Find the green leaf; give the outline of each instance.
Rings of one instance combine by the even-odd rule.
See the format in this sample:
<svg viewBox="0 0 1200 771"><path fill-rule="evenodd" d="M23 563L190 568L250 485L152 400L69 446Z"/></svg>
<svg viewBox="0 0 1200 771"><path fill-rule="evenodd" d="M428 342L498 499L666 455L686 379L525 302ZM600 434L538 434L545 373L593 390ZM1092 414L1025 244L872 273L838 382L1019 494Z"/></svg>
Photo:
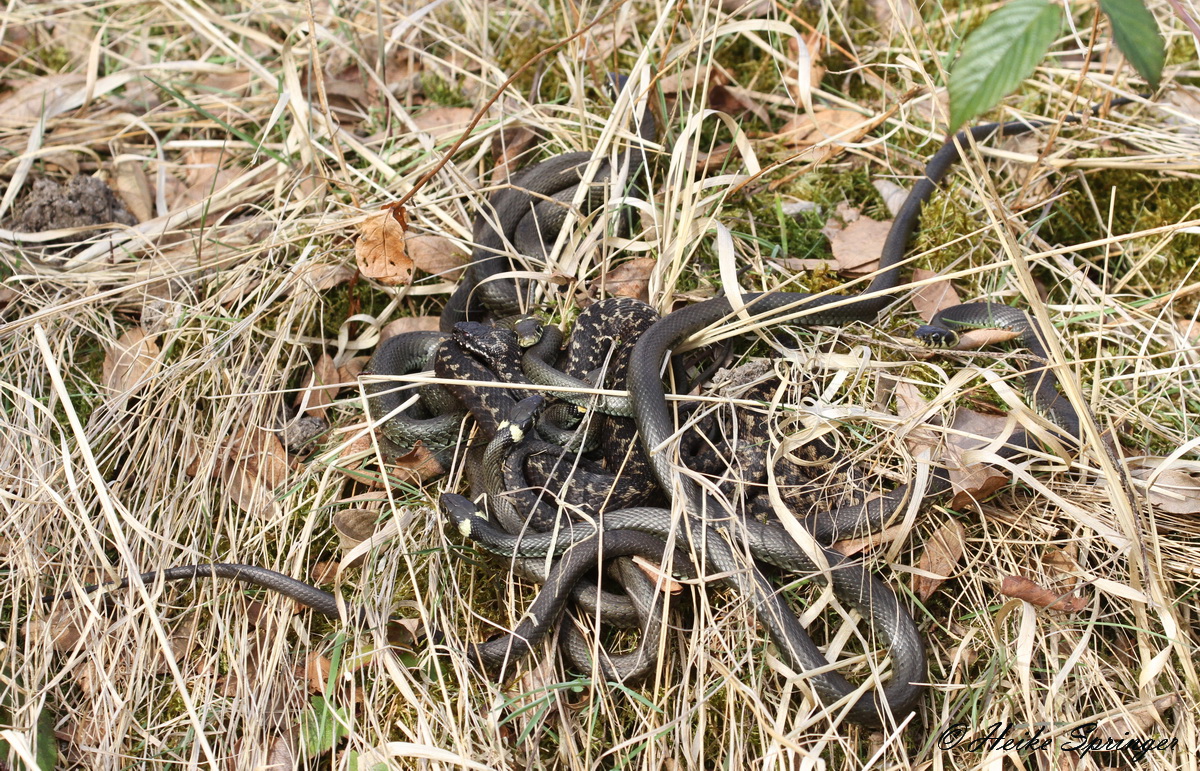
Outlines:
<svg viewBox="0 0 1200 771"><path fill-rule="evenodd" d="M1062 9L1047 0L1013 0L989 16L964 42L963 53L954 65L949 76L949 89L952 132L967 121L994 106L1033 72L1059 34L1062 24Z"/></svg>
<svg viewBox="0 0 1200 771"><path fill-rule="evenodd" d="M311 697L312 709L302 714L300 727L301 739L309 757L316 757L335 748L340 741L347 733L347 711L333 709L325 699L319 695Z"/></svg>
<svg viewBox="0 0 1200 771"><path fill-rule="evenodd" d="M33 737L33 755L36 765L31 767L19 759L8 742L0 739L0 768L11 768L17 771L52 771L57 768L59 758L57 740L54 731L55 718L49 711L43 710L39 715ZM11 725L10 713L4 704L0 704L0 724ZM10 765L4 766L6 758Z"/></svg>
<svg viewBox="0 0 1200 771"><path fill-rule="evenodd" d="M58 767L58 752L57 741L54 731L55 718L48 710L43 710L39 716L35 740L35 758L41 771L50 771Z"/></svg>
<svg viewBox="0 0 1200 771"><path fill-rule="evenodd" d="M1110 19L1113 37L1119 49L1140 75L1154 88L1158 87L1165 59L1165 44L1154 18L1141 0L1100 0L1101 9Z"/></svg>

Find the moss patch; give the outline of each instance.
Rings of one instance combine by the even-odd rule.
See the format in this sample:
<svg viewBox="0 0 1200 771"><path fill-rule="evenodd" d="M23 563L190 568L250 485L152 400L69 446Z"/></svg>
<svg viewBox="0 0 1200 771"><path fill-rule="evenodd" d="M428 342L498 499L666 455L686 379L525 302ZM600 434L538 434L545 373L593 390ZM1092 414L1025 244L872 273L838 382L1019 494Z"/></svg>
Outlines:
<svg viewBox="0 0 1200 771"><path fill-rule="evenodd" d="M1200 180L1117 170L1091 171L1056 203L1053 214L1041 229L1042 237L1052 244L1061 245L1079 244L1103 238L1110 233L1123 234L1172 225L1200 215ZM1128 288L1152 297L1184 282L1195 272L1197 253L1200 249L1200 234L1177 234L1166 244L1158 249L1163 236L1155 235L1123 241L1120 249L1112 246L1081 249L1077 253L1095 280L1103 286L1113 277L1123 277Z"/></svg>

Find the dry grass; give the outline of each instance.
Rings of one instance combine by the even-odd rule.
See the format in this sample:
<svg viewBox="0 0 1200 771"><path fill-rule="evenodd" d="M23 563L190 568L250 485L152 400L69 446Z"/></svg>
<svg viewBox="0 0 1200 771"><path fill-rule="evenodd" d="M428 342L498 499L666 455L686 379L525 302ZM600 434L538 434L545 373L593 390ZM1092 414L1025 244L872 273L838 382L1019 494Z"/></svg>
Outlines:
<svg viewBox="0 0 1200 771"><path fill-rule="evenodd" d="M536 153L622 146L634 104L607 105L593 88L609 70L625 71L670 113L655 160L661 187L633 249L659 258L649 287L653 303L730 288L740 266L751 265L743 287L783 285L775 204L811 192L829 214L837 200L871 204L847 186L851 169L907 186L942 135L929 119L944 53L972 16L930 6L925 24L867 27L864 4L827 3L801 20L782 6L763 17L695 4L588 6L523 3L145 3L10 2L0 14L2 168L0 374L4 642L0 643L0 738L27 761L40 724L55 731L62 767L370 767L362 753L395 767L732 768L1090 767L1107 761L1060 751L1075 726L1106 720L1110 734L1178 740L1137 762L1147 767L1191 767L1199 744L1196 607L1200 536L1194 517L1128 498L1096 432L1119 426L1127 453L1196 461L1200 404L1197 306L1198 97L1176 90L1197 76L1194 41L1173 24L1167 102L1144 100L1032 141L977 149L933 206L913 262L936 265L967 296L1018 300L1057 332L1052 359L1069 377L1068 397L1097 416L1081 458L1012 469L1023 484L974 507L914 509L869 560L907 598L930 642L930 689L917 719L883 735L831 724L765 642L745 604L711 591L665 639L666 661L655 680L632 691L565 674L551 657L507 691L480 679L453 650L516 621L532 590L500 579L495 565L466 554L429 504L442 486L380 488L353 381L327 410L331 427L302 458L285 456L271 437L323 353L341 367L374 342L378 325L411 314L435 314L452 282L434 275L398 293L366 281L320 283L353 263L351 241L363 216L408 193L462 132L428 129L434 102L479 109L522 63L606 13L602 21L531 66L406 206L412 230L467 243L504 127L524 123L543 135ZM806 352L784 368L793 382L814 379L808 406L854 455L908 477L917 467L903 441L920 417L899 418L880 377L919 384L937 412L1004 392L1021 401L1006 357L979 358L983 379L956 357L921 361L905 341L915 316L902 300L874 327L803 336ZM351 604L445 631L441 647L422 636L390 649L380 633L332 626L273 597L224 585L144 589L41 607L41 594L158 567L212 559L259 564L305 579L319 573ZM66 177L100 172L146 206L139 227L30 237L12 233L7 220L36 176ZM1103 35L1086 68L1089 18L1081 19L1079 49L1049 60L997 116L1057 116L1138 89ZM760 125L737 136L703 105L715 77L779 127L805 103L851 109L876 128L810 169ZM923 604L908 589L932 534L960 522L966 545L947 582ZM588 248L580 234L547 266L597 294L617 251ZM1045 723L1053 746L1033 753L938 743L959 722L973 738L1004 722L1022 739ZM812 21L822 33L808 44L830 71L811 91L788 92L789 41ZM1054 612L999 594L1002 578L1016 574L1085 600L1079 613ZM109 390L102 363L133 327L153 341L135 374ZM357 513L379 524L376 540L351 553L339 548L332 519ZM706 177L692 160L715 140L736 139L738 150ZM336 751L315 758L321 735L312 725L340 714ZM818 590L806 619L836 612ZM846 646L837 622L823 625L824 642ZM19 109L10 96L37 83L44 87ZM734 229L731 244L713 237L719 225Z"/></svg>

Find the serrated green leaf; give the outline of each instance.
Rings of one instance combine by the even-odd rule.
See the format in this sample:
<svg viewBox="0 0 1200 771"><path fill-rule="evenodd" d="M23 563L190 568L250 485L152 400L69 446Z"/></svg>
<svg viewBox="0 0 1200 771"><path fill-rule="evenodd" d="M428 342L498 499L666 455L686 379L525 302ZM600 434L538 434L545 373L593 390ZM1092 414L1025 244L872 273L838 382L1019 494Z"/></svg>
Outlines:
<svg viewBox="0 0 1200 771"><path fill-rule="evenodd" d="M992 14L966 38L962 54L952 68L948 83L952 130L995 105L1033 72L1059 34L1062 24L1062 9L1047 0L1013 0Z"/></svg>
<svg viewBox="0 0 1200 771"><path fill-rule="evenodd" d="M1141 76L1154 88L1158 87L1165 59L1165 44L1154 18L1141 0L1100 0L1101 9L1110 19L1113 37L1120 51Z"/></svg>

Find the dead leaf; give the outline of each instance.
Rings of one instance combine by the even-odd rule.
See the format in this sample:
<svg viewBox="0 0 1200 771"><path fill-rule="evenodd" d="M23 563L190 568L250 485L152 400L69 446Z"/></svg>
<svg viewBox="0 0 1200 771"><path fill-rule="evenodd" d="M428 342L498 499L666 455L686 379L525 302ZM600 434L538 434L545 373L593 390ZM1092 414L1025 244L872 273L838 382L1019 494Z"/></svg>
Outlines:
<svg viewBox="0 0 1200 771"><path fill-rule="evenodd" d="M809 272L815 272L825 270L832 272L836 272L837 265L836 261L832 260L801 258L794 258L786 257L784 258L777 258L776 261L782 268L792 273Z"/></svg>
<svg viewBox="0 0 1200 771"><path fill-rule="evenodd" d="M830 239L830 245L840 274L866 274L877 270L885 239L892 225L892 220L879 221L864 217L851 222L835 233Z"/></svg>
<svg viewBox="0 0 1200 771"><path fill-rule="evenodd" d="M911 110L928 124L935 127L944 127L948 125L949 111L949 99L948 88L941 87L910 103Z"/></svg>
<svg viewBox="0 0 1200 771"><path fill-rule="evenodd" d="M25 49L30 49L34 44L34 35L31 28L35 25L25 23L18 23L14 21L6 27L4 41L0 41L0 64L10 64L18 57L24 58L27 54Z"/></svg>
<svg viewBox="0 0 1200 771"><path fill-rule="evenodd" d="M270 519L274 514L274 494L272 490L242 466L229 465L221 475L228 497L242 510L264 520Z"/></svg>
<svg viewBox="0 0 1200 771"><path fill-rule="evenodd" d="M1166 512L1176 514L1193 514L1200 513L1200 462L1178 459L1172 462L1164 469L1162 464L1168 459L1158 457L1147 457L1129 462L1129 473L1134 480L1145 481L1154 480L1153 486L1148 489L1147 496L1155 507Z"/></svg>
<svg viewBox="0 0 1200 771"><path fill-rule="evenodd" d="M393 485L406 483L418 485L427 480L442 476L446 471L431 453L421 444L399 457L388 456L389 450L395 452L395 446L380 438L380 449L389 463L385 468L387 482ZM382 482L360 472L354 473L364 465L364 455L373 456L375 446L370 435L363 435L347 445L339 457L338 468L352 474L355 479L365 485L378 489L384 486Z"/></svg>
<svg viewBox="0 0 1200 771"><path fill-rule="evenodd" d="M845 225L857 221L863 217L862 213L858 208L846 201L840 201L835 208L835 212L837 219L833 220L825 226L821 231L828 236L840 229Z"/></svg>
<svg viewBox="0 0 1200 771"><path fill-rule="evenodd" d="M239 272L228 278L217 293L217 302L224 307L229 308L235 307L262 283L261 276L255 273Z"/></svg>
<svg viewBox="0 0 1200 771"><path fill-rule="evenodd" d="M322 79L325 97L330 112L342 126L354 126L368 116L366 106L372 103L370 95L359 68L355 63L348 66L335 66L325 73ZM305 71L301 80L301 87L307 91L316 87L311 71Z"/></svg>
<svg viewBox="0 0 1200 771"><path fill-rule="evenodd" d="M587 61L610 61L617 55L617 51L623 48L632 36L631 25L623 24L606 24L593 30L587 37L581 52Z"/></svg>
<svg viewBox="0 0 1200 771"><path fill-rule="evenodd" d="M79 747L99 747L112 739L112 726L109 720L100 718L84 717L75 723L70 732L70 738L72 743Z"/></svg>
<svg viewBox="0 0 1200 771"><path fill-rule="evenodd" d="M950 280L943 278L938 278L935 272L920 268L914 269L912 283L920 285L912 298L912 302L920 317L927 322L931 320L936 313L949 307L962 303Z"/></svg>
<svg viewBox="0 0 1200 771"><path fill-rule="evenodd" d="M898 417L905 419L917 414L923 413L928 405L928 401L923 397L915 384L910 382L901 381L893 384L891 392L895 399L897 407L896 412Z"/></svg>
<svg viewBox="0 0 1200 771"><path fill-rule="evenodd" d="M296 395L295 406L310 414L326 417L326 409L336 398L341 386L338 376L338 371L331 356L323 353L307 377L301 391Z"/></svg>
<svg viewBox="0 0 1200 771"><path fill-rule="evenodd" d="M220 475L229 496L244 511L266 518L272 515L274 510L274 491L288 480L291 470L286 451L275 434L258 427L240 429L226 446L228 458L221 468Z"/></svg>
<svg viewBox="0 0 1200 771"><path fill-rule="evenodd" d="M82 632L78 622L80 615L65 604L57 607L50 617L44 622L55 651L62 653L68 652L74 648L80 639Z"/></svg>
<svg viewBox="0 0 1200 771"><path fill-rule="evenodd" d="M795 199L783 201L780 207L780 209L785 216L796 218L803 214L811 212L816 212L819 208L818 204L812 201Z"/></svg>
<svg viewBox="0 0 1200 771"><path fill-rule="evenodd" d="M275 433L256 426L239 430L227 445L228 456L230 461L244 466L262 478L266 484L273 488L284 484L290 476L291 466L286 453Z"/></svg>
<svg viewBox="0 0 1200 771"><path fill-rule="evenodd" d="M182 158L185 170L185 183L183 187L169 192L167 196L167 205L169 210L174 211L188 207L203 201L232 182L242 171L235 166L234 158L226 148L190 148L184 151Z"/></svg>
<svg viewBox="0 0 1200 771"><path fill-rule="evenodd" d="M537 141L539 135L531 128L525 124L508 125L493 135L492 146L492 157L496 160L489 176L492 184L500 184L509 178L515 171L519 164L519 160Z"/></svg>
<svg viewBox="0 0 1200 771"><path fill-rule="evenodd" d="M654 563L640 556L634 556L632 559L635 567L643 573L665 594L678 595L682 590L682 586L663 570L662 566Z"/></svg>
<svg viewBox="0 0 1200 771"><path fill-rule="evenodd" d="M339 546L344 556L353 549L373 536L378 528L381 517L379 511L375 510L354 508L340 511L333 516L333 525L339 537ZM364 553L350 563L350 567L360 566L368 556Z"/></svg>
<svg viewBox="0 0 1200 771"><path fill-rule="evenodd" d="M987 497L1005 485L1008 480L1008 476L991 465L982 463L964 464L956 458L964 452L985 446L993 439L999 436L1006 430L1007 417L995 415L986 415L967 409L958 409L955 414L947 440L947 451L951 460L949 472L954 493L949 506L956 509L970 506L973 502Z"/></svg>
<svg viewBox="0 0 1200 771"><path fill-rule="evenodd" d="M312 291L321 292L329 290L354 278L356 272L347 265L309 262L299 266L296 270L297 280Z"/></svg>
<svg viewBox="0 0 1200 771"><path fill-rule="evenodd" d="M157 374L161 366L160 351L156 344L140 326L128 329L115 344L108 347L102 367L102 384L112 397L122 397L130 395L142 387Z"/></svg>
<svg viewBox="0 0 1200 771"><path fill-rule="evenodd" d="M375 279L387 286L407 285L412 281L413 263L406 253L404 216L402 210L394 207L372 216L363 222L360 234L355 244L355 254L358 267L364 276Z"/></svg>
<svg viewBox="0 0 1200 771"><path fill-rule="evenodd" d="M809 57L809 84L812 89L818 88L821 81L826 73L826 68L823 63L823 47L824 37L814 30L803 36L803 43L807 49ZM801 40L794 37L789 36L787 41L788 47L788 59L789 65L784 74L784 84L793 101L797 103L803 102L798 80L799 71L796 65L800 60L800 52Z"/></svg>
<svg viewBox="0 0 1200 771"><path fill-rule="evenodd" d="M208 73L198 78L199 83L203 84L206 88L231 94L242 94L248 90L252 81L251 73L245 69L230 69L225 71Z"/></svg>
<svg viewBox="0 0 1200 771"><path fill-rule="evenodd" d="M1010 575L1004 577L1000 590L1000 594L1028 602L1036 606L1056 611L1073 613L1078 612L1087 607L1086 600L1072 592L1060 593L1049 590L1026 578L1019 576Z"/></svg>
<svg viewBox="0 0 1200 771"><path fill-rule="evenodd" d="M1200 116L1200 87L1181 84L1162 95L1162 103L1171 107L1179 114L1164 114L1163 121L1169 125L1180 127L1185 131L1192 134L1197 134L1196 121Z"/></svg>
<svg viewBox="0 0 1200 771"><path fill-rule="evenodd" d="M861 137L861 131L869 130L870 122L861 114L852 110L829 109L816 109L811 116L807 114L797 114L787 121L774 138L781 140L786 147L795 148L805 148L836 137L835 142L854 142ZM852 131L855 127L859 127L860 131Z"/></svg>
<svg viewBox="0 0 1200 771"><path fill-rule="evenodd" d="M391 644L412 649L416 643L426 637L426 630L419 618L393 618L388 621L388 639Z"/></svg>
<svg viewBox="0 0 1200 771"><path fill-rule="evenodd" d="M1200 344L1200 321L1193 319L1177 319L1175 322L1176 328L1185 339L1195 344Z"/></svg>
<svg viewBox="0 0 1200 771"><path fill-rule="evenodd" d="M0 286L0 319L5 318L4 313L14 301L18 299L19 295L15 290L7 286Z"/></svg>
<svg viewBox="0 0 1200 771"><path fill-rule="evenodd" d="M448 238L436 235L417 235L406 237L405 250L414 265L424 272L451 281L457 281L462 275L464 266L470 261L470 255Z"/></svg>
<svg viewBox="0 0 1200 771"><path fill-rule="evenodd" d="M886 207L893 217L898 215L908 197L909 191L905 188L889 180L883 179L875 179L872 184L883 199Z"/></svg>
<svg viewBox="0 0 1200 771"><path fill-rule="evenodd" d="M340 382L347 383L352 383L357 380L364 370L371 357L363 355L350 358L344 365L338 369L338 378Z"/></svg>
<svg viewBox="0 0 1200 771"><path fill-rule="evenodd" d="M409 46L387 46L388 54L385 62L383 83L388 91L401 98L410 94L417 96L422 95L422 54ZM376 79L370 78L367 84L369 97L378 104L383 102Z"/></svg>
<svg viewBox="0 0 1200 771"><path fill-rule="evenodd" d="M196 631L198 627L199 617L197 613L188 613L183 621L177 624L171 631L169 635L169 653L174 662L179 663L184 661L197 646ZM170 670L170 666L164 653L159 649L155 657L154 671L159 675L168 674Z"/></svg>
<svg viewBox="0 0 1200 771"><path fill-rule="evenodd" d="M833 544L832 549L846 557L850 557L869 550L873 550L885 544L893 542L905 536L910 529L903 525L896 525L861 538L839 540Z"/></svg>
<svg viewBox="0 0 1200 771"><path fill-rule="evenodd" d="M682 92L690 92L697 89L706 82L710 85L724 84L728 82L727 78L719 71L714 71L708 68L697 68L693 67L665 75L658 81L662 92L667 95L672 95Z"/></svg>
<svg viewBox="0 0 1200 771"><path fill-rule="evenodd" d="M115 163L115 172L111 180L111 186L127 209L140 223L155 218L154 197L141 160L126 158Z"/></svg>
<svg viewBox="0 0 1200 771"><path fill-rule="evenodd" d="M925 413L929 403L921 395L916 385L912 383L901 381L891 385L890 392L896 406L896 413L898 417L905 419ZM927 426L921 426L905 433L905 444L914 455L929 454L940 444L937 434ZM882 399L880 405L881 410L885 407L886 399Z"/></svg>
<svg viewBox="0 0 1200 771"><path fill-rule="evenodd" d="M334 665L328 659L318 653L310 653L305 661L304 670L305 677L308 681L308 693L317 693L324 694L326 689L329 685L329 674Z"/></svg>
<svg viewBox="0 0 1200 771"><path fill-rule="evenodd" d="M386 324L380 331L380 343L399 334L417 331L440 331L440 318L435 316L414 316L400 318Z"/></svg>
<svg viewBox="0 0 1200 771"><path fill-rule="evenodd" d="M309 571L309 579L312 584L319 585L331 584L335 583L340 562L331 560L323 560L315 563Z"/></svg>
<svg viewBox="0 0 1200 771"><path fill-rule="evenodd" d="M339 537L339 547L344 552L348 552L365 541L371 538L376 531L380 516L378 511L367 509L354 508L342 510L333 515L333 525Z"/></svg>
<svg viewBox="0 0 1200 771"><path fill-rule="evenodd" d="M345 445L340 452L337 467L350 475L355 479L370 483L359 474L354 473L364 465L363 456L372 453L374 449L373 437L369 433L365 433ZM386 451L386 447L380 448Z"/></svg>
<svg viewBox="0 0 1200 771"><path fill-rule="evenodd" d="M475 110L468 108L435 107L416 115L413 120L418 130L427 132L437 139L456 137L464 131L474 117Z"/></svg>
<svg viewBox="0 0 1200 771"><path fill-rule="evenodd" d="M754 99L750 91L730 85L713 84L710 88L707 98L708 106L712 109L734 116L738 116L745 112L751 113L765 125L769 125L770 117L767 111L758 101Z"/></svg>
<svg viewBox="0 0 1200 771"><path fill-rule="evenodd" d="M1177 706L1180 700L1177 694L1168 694L1156 698L1153 702L1133 705L1125 705L1125 713L1102 720L1097 726L1095 732L1100 738L1120 740L1143 734L1154 726L1163 724L1163 713Z"/></svg>
<svg viewBox="0 0 1200 771"><path fill-rule="evenodd" d="M1064 549L1054 549L1043 555L1042 562L1047 569L1060 576L1059 581L1073 591L1079 583L1082 570L1075 558Z"/></svg>
<svg viewBox="0 0 1200 771"><path fill-rule="evenodd" d="M938 578L916 574L913 579L913 591L921 601L925 601L935 592L940 585L952 575L965 550L965 528L957 519L949 519L926 542L925 549L918 563L918 569L942 577Z"/></svg>
<svg viewBox="0 0 1200 771"><path fill-rule="evenodd" d="M723 143L718 145L708 152L697 152L693 158L693 165L699 171L704 173L721 170L724 166L729 155L734 146L729 143Z"/></svg>
<svg viewBox="0 0 1200 771"><path fill-rule="evenodd" d="M417 484L444 475L446 471L436 459L422 444L418 443L416 447L406 454L395 459L394 464L389 470L389 476L393 484L404 483Z"/></svg>
<svg viewBox="0 0 1200 771"><path fill-rule="evenodd" d="M649 282L657 263L657 259L646 257L628 260L616 266L601 278L600 284L610 296L634 298L648 303L648 288Z"/></svg>
<svg viewBox="0 0 1200 771"><path fill-rule="evenodd" d="M736 13L739 18L754 18L761 17L771 12L775 5L769 0L720 0L721 10L728 13Z"/></svg>
<svg viewBox="0 0 1200 771"><path fill-rule="evenodd" d="M914 25L919 19L918 11L913 0L867 0L867 5L875 18L875 24L870 27L879 33L879 40L890 40L896 31L906 29L912 29Z"/></svg>
<svg viewBox="0 0 1200 771"><path fill-rule="evenodd" d="M267 757L263 766L261 766L262 771L292 771L298 767L295 749L295 736L276 736L270 743Z"/></svg>
<svg viewBox="0 0 1200 771"><path fill-rule="evenodd" d="M64 173L68 176L74 177L78 175L81 169L78 157L73 152L49 152L39 156L39 161L45 165L47 172L59 174Z"/></svg>
<svg viewBox="0 0 1200 771"><path fill-rule="evenodd" d="M32 122L43 116L49 118L61 113L70 99L84 87L86 80L85 76L78 72L47 74L29 81L0 101L0 115L8 122Z"/></svg>

